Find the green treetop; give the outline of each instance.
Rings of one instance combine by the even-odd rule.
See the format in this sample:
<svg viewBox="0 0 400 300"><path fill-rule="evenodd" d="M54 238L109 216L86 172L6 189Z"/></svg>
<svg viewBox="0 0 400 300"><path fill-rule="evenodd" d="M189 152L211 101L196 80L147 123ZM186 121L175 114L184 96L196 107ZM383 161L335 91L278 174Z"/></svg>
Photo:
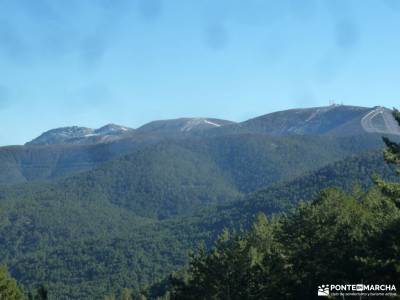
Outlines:
<svg viewBox="0 0 400 300"><path fill-rule="evenodd" d="M24 299L24 298L23 294L19 288L15 279L11 277L6 267L2 266L1 268L0 266L0 299L13 300L19 300Z"/></svg>
<svg viewBox="0 0 400 300"><path fill-rule="evenodd" d="M393 141L386 137L384 137L383 140L387 147L384 152L385 161L396 166L400 166L400 144ZM386 195L387 195L395 202L396 206L400 208L400 183L388 182L383 181L381 178L376 178L375 180L377 184ZM395 109L393 115L400 127L400 112ZM400 174L400 169L397 169L397 173Z"/></svg>

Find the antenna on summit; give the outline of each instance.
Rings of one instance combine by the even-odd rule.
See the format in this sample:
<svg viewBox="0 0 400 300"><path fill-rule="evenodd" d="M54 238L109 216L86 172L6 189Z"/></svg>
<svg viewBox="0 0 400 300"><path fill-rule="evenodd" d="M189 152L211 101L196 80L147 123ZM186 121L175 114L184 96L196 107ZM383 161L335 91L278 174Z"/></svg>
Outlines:
<svg viewBox="0 0 400 300"><path fill-rule="evenodd" d="M329 106L335 106L336 105L335 100L331 99L329 101Z"/></svg>

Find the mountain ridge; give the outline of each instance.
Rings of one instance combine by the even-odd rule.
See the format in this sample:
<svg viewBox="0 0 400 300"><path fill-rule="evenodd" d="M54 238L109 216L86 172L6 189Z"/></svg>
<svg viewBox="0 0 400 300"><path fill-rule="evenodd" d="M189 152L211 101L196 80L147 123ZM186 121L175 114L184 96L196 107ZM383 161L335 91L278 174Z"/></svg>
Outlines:
<svg viewBox="0 0 400 300"><path fill-rule="evenodd" d="M133 131L133 129L128 127L118 125L110 123L97 129L87 128L89 127L72 126L62 127L49 130L43 133L39 136L28 142L24 145L40 145L63 144L85 144L92 143L107 142L111 141L120 136Z"/></svg>
<svg viewBox="0 0 400 300"><path fill-rule="evenodd" d="M249 133L258 133L276 136L295 135L332 135L339 136L354 135L368 133L376 133L394 135L400 135L400 130L397 126L392 114L392 110L378 106L372 108L355 106L339 105L332 105L328 106L285 110L274 112L260 116L235 124L227 126L223 128L212 129L208 133L212 135Z"/></svg>
<svg viewBox="0 0 400 300"><path fill-rule="evenodd" d="M96 299L109 292L126 287L140 289L140 285L153 283L187 263L187 251L203 240L209 247L223 228L238 229L248 227L255 214L261 211L269 215L284 212L300 201L310 200L319 189L331 186L349 189L356 179L364 187L372 186L370 176L374 171L386 178L392 177L393 170L383 163L381 131L392 132L391 123L387 118L390 111L383 108L359 108L333 106L321 109L293 110L266 115L237 124L215 125L209 123L208 129L195 129L197 124L208 124L202 119L198 119L185 130L188 120L167 122L166 128L157 126L149 131L135 130L119 134L117 139L105 142L25 145L0 148L0 185L0 210L0 262L9 265L11 273L26 287L32 288L39 283L47 283L51 294L58 299ZM67 139L78 139L94 132L83 128L73 128L71 133L67 132ZM118 127L107 125L99 129L98 133L111 136ZM14 184L6 184L11 178Z"/></svg>
<svg viewBox="0 0 400 300"><path fill-rule="evenodd" d="M378 106L372 108L346 105L332 105L317 107L288 109L269 113L241 122L237 122L214 118L181 118L151 121L135 129L114 124L109 124L97 129L75 126L57 128L48 130L24 145L77 144L107 143L123 138L135 137L131 134L136 131L145 134L151 134L175 137L219 135L246 133L259 133L278 136L291 135L350 135L366 133L376 133L396 135L400 135L400 131L392 115L392 110Z"/></svg>
<svg viewBox="0 0 400 300"><path fill-rule="evenodd" d="M85 127L66 127L50 130L23 146L8 146L0 147L0 184L5 184L36 180L47 180L62 176L66 176L89 170L105 162L119 157L141 148L171 140L176 142L186 144L191 139L197 139L200 149L202 143L206 144L215 143L220 149L215 151L221 153L225 150L226 159L230 158L233 163L238 155L250 159L246 156L257 147L267 147L265 154L274 155L274 147L280 146L287 149L284 145L296 144L296 137L307 140L306 136L310 136L312 141L322 136L321 143L333 144L333 139L345 137L357 137L357 143L363 144L366 150L381 145L380 136L386 132L395 134L399 137L399 129L393 125L394 121L390 110L380 107L371 108L351 106L332 105L327 107L318 107L302 109L294 109L267 114L239 123L210 118L185 118L154 121L135 129L113 124L109 124L97 129L92 129ZM271 145L261 145L264 138L270 141ZM258 170L265 162L260 162L253 167ZM242 143L248 150L240 149L238 143ZM249 161L256 162L257 156ZM307 149L301 146L297 149ZM250 169L244 165L244 170ZM227 167L232 165L226 162ZM239 174L244 172L234 171Z"/></svg>

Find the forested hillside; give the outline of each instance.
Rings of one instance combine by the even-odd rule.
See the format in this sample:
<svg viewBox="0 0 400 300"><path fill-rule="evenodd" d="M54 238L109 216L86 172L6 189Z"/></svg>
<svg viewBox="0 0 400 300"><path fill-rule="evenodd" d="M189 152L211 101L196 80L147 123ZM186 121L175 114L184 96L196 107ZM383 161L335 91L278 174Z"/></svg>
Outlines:
<svg viewBox="0 0 400 300"><path fill-rule="evenodd" d="M135 130L120 126L110 124L96 130L74 126L49 130L24 146L14 146L0 147L0 185L41 180L50 180L93 169L108 161L113 160L137 150L171 140L184 145L196 140L195 147L208 151L205 155L210 155L223 165L231 174L241 190L250 191L263 186L271 179L259 174L285 172L288 163L301 163L292 169L294 177L306 170L316 169L330 162L370 149L376 149L381 146L381 134L398 136L400 132L387 125L394 121L390 114L390 110L382 108L368 108L348 106L329 106L319 108L299 109L277 112L258 117L239 123L209 118L185 118L174 120L163 120L151 122ZM247 186L249 176L254 173L255 177L251 178L252 186ZM237 171L244 166L243 173ZM298 157L303 156L304 162Z"/></svg>
<svg viewBox="0 0 400 300"><path fill-rule="evenodd" d="M0 147L3 183L0 187L0 263L7 265L11 275L17 279L24 293L35 290L41 283L47 287L50 299L91 299L114 293L119 294L123 287L151 294L145 287L165 279L168 274L181 268L188 262L188 252L204 242L205 250L203 258L207 257L207 252L224 228L238 231L250 228L255 217L261 212L269 217L293 210L300 201L313 202L321 189L335 187L358 193L372 186L371 176L376 173L386 180L396 178L393 168L384 163L380 148L384 145L380 136L373 133L347 136L325 135L289 135L273 136L260 133L205 135L203 129L196 133L177 137L132 132L132 136L105 143L85 144L31 145L20 147Z"/></svg>
<svg viewBox="0 0 400 300"><path fill-rule="evenodd" d="M400 210L391 199L384 196L376 189L365 193L359 191L347 194L335 189L329 189L322 192L312 203L300 205L293 213L273 218L266 218L264 214L259 214L249 231L237 233L227 230L223 231L210 252L201 247L193 256L187 268L172 274L161 282L141 292L148 299L292 299L316 299L318 286L324 284L349 284L356 282L396 286L400 283L398 237ZM396 287L393 293L386 291L387 295L396 300Z"/></svg>
<svg viewBox="0 0 400 300"><path fill-rule="evenodd" d="M224 229L209 252L202 246L191 258L189 265L185 268L168 276L162 281L136 293L151 299L314 299L317 294L331 297L349 295L368 298L381 297L399 298L397 288L400 283L399 247L400 243L398 232L400 228L400 186L397 169L397 176L386 180L376 173L373 178L375 186L364 193L360 186L366 183L362 181L347 194L336 187L321 190L312 202L302 202L295 209L280 215L275 214L269 221L263 213L258 213L256 220L247 232ZM386 148L384 152L385 161L392 166L398 167L400 163L400 145L384 137ZM357 281L363 289L351 290L339 290L334 286L351 285ZM333 178L334 172L323 169L315 178ZM400 113L396 112L395 116L400 125ZM351 175L344 171L341 175Z"/></svg>
<svg viewBox="0 0 400 300"><path fill-rule="evenodd" d="M400 299L400 114L398 110L400 67L400 0L362 1L275 0L219 1L117 0L0 0L0 300L268 300L357 299L361 300ZM383 289L380 285L395 285L395 293L361 294L357 292Z"/></svg>
<svg viewBox="0 0 400 300"><path fill-rule="evenodd" d="M210 246L223 228L239 228L241 224L246 227L254 220L254 216L260 211L269 214L285 211L301 199L308 200L314 198L320 187L333 186L344 186L351 187L352 183L347 179L352 175L355 182L359 181L365 186L371 186L369 176L375 172L389 178L393 177L392 170L385 165L380 152L374 152L360 157L350 158L289 182L277 184L269 188L251 194L243 199L223 206L209 207L191 215L159 221L149 218L138 217L135 209L126 209L118 203L111 202L101 193L92 195L79 192L80 198L70 197L66 190L60 190L51 185L43 185L40 190L36 185L22 189L3 190L0 208L2 246L1 255L7 263L11 272L20 282L29 287L34 287L39 283L47 283L51 295L85 298L105 294L109 291L117 291L125 287L139 289L139 285L161 280L166 274L185 264L187 257L188 249L195 249L201 240ZM71 177L66 180L74 182Z"/></svg>

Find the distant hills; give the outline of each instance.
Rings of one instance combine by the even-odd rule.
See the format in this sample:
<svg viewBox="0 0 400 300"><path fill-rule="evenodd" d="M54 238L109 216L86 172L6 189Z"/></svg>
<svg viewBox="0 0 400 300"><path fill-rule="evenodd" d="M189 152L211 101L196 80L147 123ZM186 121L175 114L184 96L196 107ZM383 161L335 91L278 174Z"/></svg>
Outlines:
<svg viewBox="0 0 400 300"><path fill-rule="evenodd" d="M138 131L150 133L166 134L170 135L185 134L190 133L190 134L202 132L214 128L219 128L226 125L235 124L235 122L225 120L210 118L178 118L180 119L164 120L154 121L146 124L138 128Z"/></svg>
<svg viewBox="0 0 400 300"><path fill-rule="evenodd" d="M271 113L242 122L238 123L226 120L210 118L184 118L153 121L138 128L137 131L142 133L175 136L180 135L185 136L189 134L198 135L217 135L250 133L265 134L277 136L296 135L333 135L338 136L368 133L377 133L395 135L400 135L400 131L389 109L382 107L367 108L363 107L339 105L330 105L332 106L288 110ZM111 142L117 139L130 138L135 130L131 128L113 124L109 124L97 129L76 126L53 129L46 132L26 144L31 145L72 144L86 144Z"/></svg>
<svg viewBox="0 0 400 300"><path fill-rule="evenodd" d="M135 133L142 134L148 134L170 136L174 136L198 133L213 128L218 128L230 124L234 124L234 122L211 118L178 118L180 119L163 120L153 121L142 126L136 130L131 128L114 124L109 124L97 129L93 129L85 127L72 126L53 129L45 132L38 137L24 145L43 145L82 144L108 143L120 139L135 138Z"/></svg>
<svg viewBox="0 0 400 300"><path fill-rule="evenodd" d="M0 147L0 184L5 184L57 178L90 170L103 163L133 152L139 149L151 147L163 142L172 140L181 145L189 145L195 139L199 149L205 149L206 145L212 145L201 155L214 157L218 153L218 163L224 168L229 169L234 179L252 183L246 188L239 189L249 191L254 187L258 187L280 178L279 173L285 163L290 164L300 152L315 158L312 162L303 162L304 169L297 166L290 174L298 174L306 170L311 170L351 154L380 147L382 134L399 136L400 132L395 123L390 110L380 107L370 108L336 105L325 107L287 110L268 114L239 123L211 118L186 118L154 121L135 129L113 124L107 125L97 129L73 126L49 130L22 146ZM358 143L352 142L348 150L338 148L347 143L343 138L356 138ZM286 153L288 159L277 158L276 153ZM262 168L266 174L262 180L258 177ZM301 138L304 136L312 136L312 138ZM333 150L327 149L326 144ZM238 160L246 163L237 163Z"/></svg>
<svg viewBox="0 0 400 300"><path fill-rule="evenodd" d="M212 133L216 135L223 134L256 133L276 136L299 135L320 135L343 136L356 135L366 133L376 133L392 135L400 135L400 130L392 115L391 110L381 107L370 108L353 106L337 105L332 105L325 107L320 107L301 109L293 109L271 113L239 123L224 127L220 129L214 129Z"/></svg>
<svg viewBox="0 0 400 300"><path fill-rule="evenodd" d="M326 166L315 172L308 173L293 180L279 183L241 197L234 201L216 206L205 206L180 217L166 218L161 220L139 217L143 210L129 209L117 202L102 188L107 180L114 181L106 185L106 189L120 185L118 198L125 193L125 184L117 179L106 176L100 181L92 181L103 171L99 170L94 174L78 175L82 179L72 178L57 184L47 184L19 186L15 188L0 189L0 215L2 222L0 226L0 254L3 262L7 263L13 275L22 283L31 287L42 281L50 288L50 293L58 299L87 299L100 298L105 294L126 287L140 288L140 284L147 284L159 280L185 263L188 249L195 247L202 240L209 246L223 228L238 228L245 227L253 221L256 214L261 211L268 215L285 211L292 207L300 200L310 200L322 188L333 186L351 188L352 184L358 181L364 186L371 186L370 175L376 172L387 178L393 178L394 171L384 164L380 151L346 159ZM155 202L146 204L157 208L157 203L164 205L169 203L161 197ZM131 197L133 201L139 202L142 197Z"/></svg>
<svg viewBox="0 0 400 300"><path fill-rule="evenodd" d="M399 140L400 134L389 109L380 107L370 108L336 105L325 107L290 110L268 114L239 123L211 118L188 118L154 121L135 129L112 124L96 129L73 126L49 130L25 145L0 147L0 263L7 263L12 274L28 288L43 283L49 286L51 294L58 299L97 299L112 291L125 287L138 289L142 285L153 283L185 263L188 249L193 248L201 241L209 245L224 227L239 229L248 225L260 210L268 214L283 212L302 200L309 201L322 188L333 186L349 189L357 182L364 188L372 184L370 177L375 172L387 178L393 178L394 171L383 162L381 151L383 144L380 136L387 135Z"/></svg>
<svg viewBox="0 0 400 300"><path fill-rule="evenodd" d="M45 132L38 137L29 142L26 143L26 145L42 145L65 144L81 144L96 143L109 142L116 139L118 137L120 137L133 130L133 129L126 127L121 126L114 124L108 124L98 129L94 129L83 127L74 126L68 127L64 127L50 130Z"/></svg>

